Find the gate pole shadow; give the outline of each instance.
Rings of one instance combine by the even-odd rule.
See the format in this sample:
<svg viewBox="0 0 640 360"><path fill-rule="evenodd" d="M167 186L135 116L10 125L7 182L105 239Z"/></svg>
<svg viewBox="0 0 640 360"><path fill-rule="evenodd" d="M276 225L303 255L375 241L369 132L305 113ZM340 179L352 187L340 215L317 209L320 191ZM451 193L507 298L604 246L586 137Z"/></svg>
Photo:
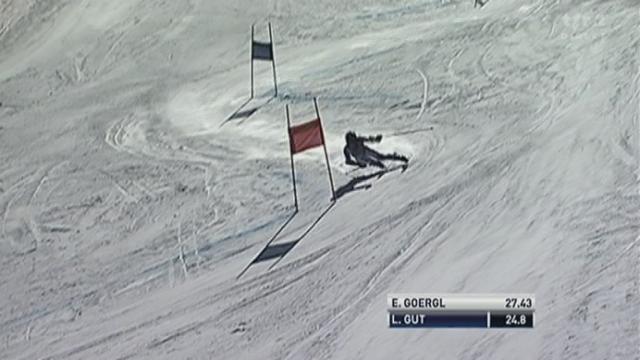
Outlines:
<svg viewBox="0 0 640 360"><path fill-rule="evenodd" d="M298 213L297 209L291 215L281 226L277 231L270 239L263 249L242 271L235 279L239 279L255 262L260 256L268 247L278 236L288 225Z"/></svg>
<svg viewBox="0 0 640 360"><path fill-rule="evenodd" d="M276 97L272 97L263 103L251 108L244 110L244 109L250 102L256 98L249 98L220 124L220 127L224 126L224 125L232 120L237 119L245 119L250 117L256 112L271 102Z"/></svg>
<svg viewBox="0 0 640 360"><path fill-rule="evenodd" d="M320 215L305 231L302 235L295 240L290 243L285 252L280 255L277 261L272 264L268 269L269 271L282 260L292 249L296 245L306 237L311 231L334 206L337 202L333 201L331 203ZM287 244L282 244L285 245Z"/></svg>

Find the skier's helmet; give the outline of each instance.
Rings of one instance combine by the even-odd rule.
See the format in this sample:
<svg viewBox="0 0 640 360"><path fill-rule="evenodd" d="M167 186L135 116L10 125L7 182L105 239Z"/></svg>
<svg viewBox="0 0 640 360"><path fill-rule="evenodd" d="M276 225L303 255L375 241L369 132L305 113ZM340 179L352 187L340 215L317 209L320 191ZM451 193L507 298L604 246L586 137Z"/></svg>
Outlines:
<svg viewBox="0 0 640 360"><path fill-rule="evenodd" d="M355 132L351 131L348 131L345 136L345 139L347 143L350 143L356 140L356 136Z"/></svg>

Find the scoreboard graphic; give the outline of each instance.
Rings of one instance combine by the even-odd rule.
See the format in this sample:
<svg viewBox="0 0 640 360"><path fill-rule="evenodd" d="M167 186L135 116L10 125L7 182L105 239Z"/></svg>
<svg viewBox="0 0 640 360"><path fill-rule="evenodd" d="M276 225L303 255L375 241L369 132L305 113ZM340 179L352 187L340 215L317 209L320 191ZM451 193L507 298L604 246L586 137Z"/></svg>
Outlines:
<svg viewBox="0 0 640 360"><path fill-rule="evenodd" d="M389 327L394 328L534 328L535 295L531 294L389 294L387 298Z"/></svg>

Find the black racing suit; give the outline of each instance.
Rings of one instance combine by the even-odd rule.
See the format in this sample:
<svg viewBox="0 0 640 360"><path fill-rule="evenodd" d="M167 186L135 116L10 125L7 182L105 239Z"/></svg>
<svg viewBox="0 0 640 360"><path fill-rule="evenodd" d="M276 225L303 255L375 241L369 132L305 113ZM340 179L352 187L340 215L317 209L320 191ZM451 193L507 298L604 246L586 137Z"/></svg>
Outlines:
<svg viewBox="0 0 640 360"><path fill-rule="evenodd" d="M382 162L382 160L398 160L406 162L409 160L405 157L396 153L390 154L382 154L372 149L365 145L366 142L371 142L378 143L382 140L382 135L364 137L352 135L346 137L346 144L343 151L345 156L345 162L349 165L356 165L360 167L364 167L371 165L381 168L385 168L385 166Z"/></svg>

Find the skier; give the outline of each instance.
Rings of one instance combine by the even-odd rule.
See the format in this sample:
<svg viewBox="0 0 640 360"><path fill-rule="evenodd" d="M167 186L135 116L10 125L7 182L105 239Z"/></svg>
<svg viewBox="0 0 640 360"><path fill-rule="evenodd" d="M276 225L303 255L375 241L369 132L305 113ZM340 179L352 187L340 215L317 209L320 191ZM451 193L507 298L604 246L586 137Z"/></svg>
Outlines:
<svg viewBox="0 0 640 360"><path fill-rule="evenodd" d="M484 1L480 0L474 0L474 8L478 6L482 7L489 1L487 0Z"/></svg>
<svg viewBox="0 0 640 360"><path fill-rule="evenodd" d="M348 131L345 136L346 144L344 148L345 162L349 165L355 165L361 167L361 168L370 165L385 169L386 167L382 161L385 160L395 160L404 162L405 164L408 163L408 158L402 155L396 153L388 154L383 154L376 151L365 145L365 142L379 143L382 139L382 135L364 137L358 136L352 131Z"/></svg>

